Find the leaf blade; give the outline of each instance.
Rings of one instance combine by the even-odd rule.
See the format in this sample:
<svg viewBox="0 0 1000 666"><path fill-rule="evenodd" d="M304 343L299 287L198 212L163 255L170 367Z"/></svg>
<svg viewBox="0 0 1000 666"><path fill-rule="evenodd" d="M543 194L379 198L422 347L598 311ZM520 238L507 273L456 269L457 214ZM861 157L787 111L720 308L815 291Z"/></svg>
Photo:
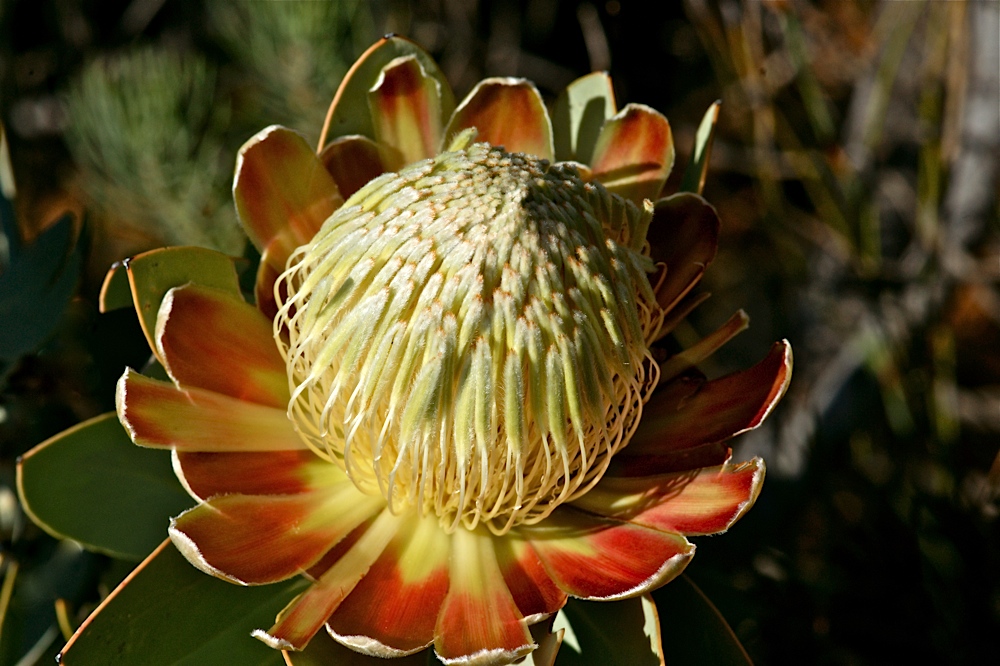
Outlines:
<svg viewBox="0 0 1000 666"><path fill-rule="evenodd" d="M713 139L721 105L721 101L715 101L707 110L696 132L695 142L688 165L685 170L679 191L701 194L703 190L708 167Z"/></svg>
<svg viewBox="0 0 1000 666"><path fill-rule="evenodd" d="M600 664L608 666L663 666L664 662L659 626L655 604L648 594L616 602L586 602L570 599L557 616L553 628L553 632L564 631L562 645L555 660L556 666L584 666L590 664Z"/></svg>
<svg viewBox="0 0 1000 666"><path fill-rule="evenodd" d="M240 587L213 578L192 567L167 539L131 573L81 626L63 649L60 663L70 666L98 666L108 663L108 655L115 655L119 663L152 663L176 666L225 666L231 664L254 666L280 666L283 662L280 651L272 650L250 636L254 628L267 625L284 605L308 583L300 577L284 583L255 587Z"/></svg>
<svg viewBox="0 0 1000 666"><path fill-rule="evenodd" d="M667 635L664 645L664 654L668 663L710 663L719 666L752 666L752 662L742 645L729 625L715 606L687 575L682 575L676 581L658 591L656 595L661 607L668 610L662 616Z"/></svg>
<svg viewBox="0 0 1000 666"><path fill-rule="evenodd" d="M22 456L17 469L17 485L22 504L33 520L54 536L72 538L90 549L120 558L140 560L164 538L170 517L191 506L193 501L173 475L169 453L144 449L134 446L114 413L108 413L84 422L44 442Z"/></svg>
<svg viewBox="0 0 1000 666"><path fill-rule="evenodd" d="M610 76L605 72L593 72L574 81L562 92L553 107L552 117L555 146L555 159L561 161L572 160L586 164L590 163L596 142L605 121L616 114L617 110L614 92Z"/></svg>

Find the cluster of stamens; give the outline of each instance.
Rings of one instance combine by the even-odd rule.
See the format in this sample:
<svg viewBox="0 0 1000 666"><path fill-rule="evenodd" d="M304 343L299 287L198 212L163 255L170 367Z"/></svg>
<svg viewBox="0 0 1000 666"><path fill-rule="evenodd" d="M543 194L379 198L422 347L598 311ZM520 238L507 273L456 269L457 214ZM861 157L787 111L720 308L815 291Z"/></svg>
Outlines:
<svg viewBox="0 0 1000 666"><path fill-rule="evenodd" d="M341 466L362 492L382 494L394 512L412 507L437 514L447 530L484 523L498 535L519 523L540 521L560 504L580 495L600 479L612 455L630 440L659 371L647 348L663 318L646 277L653 265L642 252L651 213L580 179L575 169L482 144L458 145L458 149L372 180L330 218L313 240L295 253L276 286L280 307L274 331L287 366L292 388L289 416L314 452Z"/></svg>

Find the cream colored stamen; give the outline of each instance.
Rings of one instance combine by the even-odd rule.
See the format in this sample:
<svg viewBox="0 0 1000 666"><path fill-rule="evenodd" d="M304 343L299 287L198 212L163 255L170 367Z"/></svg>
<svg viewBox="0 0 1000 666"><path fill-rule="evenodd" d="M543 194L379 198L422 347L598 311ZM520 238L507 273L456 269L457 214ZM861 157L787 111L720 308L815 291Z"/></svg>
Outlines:
<svg viewBox="0 0 1000 666"><path fill-rule="evenodd" d="M288 415L316 452L343 467L360 490L383 495L394 512L413 506L438 515L447 530L485 523L498 534L521 522L538 522L560 504L586 491L602 476L612 455L629 441L659 371L647 348L663 319L646 276L654 267L642 252L651 213L580 179L574 169L477 143L380 177L358 192L328 220L312 242L298 249L275 287L281 306L274 328L293 386Z"/></svg>

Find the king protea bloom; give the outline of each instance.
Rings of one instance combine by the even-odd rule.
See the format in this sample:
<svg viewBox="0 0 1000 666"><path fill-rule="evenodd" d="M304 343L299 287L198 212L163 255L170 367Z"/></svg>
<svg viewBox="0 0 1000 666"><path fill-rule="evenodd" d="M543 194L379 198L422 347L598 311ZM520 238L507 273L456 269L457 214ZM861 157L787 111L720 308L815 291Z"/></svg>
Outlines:
<svg viewBox="0 0 1000 666"><path fill-rule="evenodd" d="M528 626L557 613L569 597L606 601L640 595L677 577L696 549L686 536L724 532L755 502L765 472L760 458L734 465L726 440L759 424L784 392L790 373L790 349L780 342L752 369L708 381L694 367L747 324L742 312L700 342L678 353L656 345L701 300L687 295L716 251L717 218L700 197L688 193L656 202L675 158L669 125L659 112L633 104L618 112L605 74L580 79L559 102L554 123L534 86L520 79L487 79L458 105L430 57L405 40L390 37L370 49L344 80L331 108L328 129L350 132L314 151L298 135L277 126L264 130L241 149L233 188L239 217L261 254L256 307L229 293L191 284L168 291L158 313L155 350L173 384L126 371L118 387L118 415L137 445L172 449L177 475L199 504L172 520L169 536L193 566L242 586L266 584L305 574L313 584L255 636L277 649L299 650L323 629L346 647L381 658L408 655L432 645L444 663L507 664L535 648ZM582 90L594 91L586 123L578 103Z"/></svg>

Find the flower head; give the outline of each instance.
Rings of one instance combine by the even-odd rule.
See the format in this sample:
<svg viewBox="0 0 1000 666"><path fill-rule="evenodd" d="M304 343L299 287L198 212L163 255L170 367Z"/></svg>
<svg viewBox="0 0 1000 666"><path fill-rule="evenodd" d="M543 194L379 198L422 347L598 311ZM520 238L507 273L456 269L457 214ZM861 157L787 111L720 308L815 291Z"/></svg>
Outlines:
<svg viewBox="0 0 1000 666"><path fill-rule="evenodd" d="M536 523L598 482L612 456L629 438L658 373L646 345L662 318L647 278L653 263L639 252L652 213L582 180L574 169L477 142L374 179L329 218L312 242L296 250L278 284L285 297L275 322L279 343L294 388L288 414L313 450L342 467L362 492L382 495L395 513L411 507L440 517L444 529L475 528L481 521L499 534L522 522Z"/></svg>
<svg viewBox="0 0 1000 666"><path fill-rule="evenodd" d="M693 366L746 325L742 313L689 349L670 356L654 345L698 302L686 297L714 252L717 221L710 207L693 194L654 202L674 160L668 123L653 110L631 105L616 115L606 78L589 78L560 101L555 130L536 90L520 80L487 80L453 111L450 90L426 54L407 41L389 37L367 53L340 87L328 126L359 124L345 109L367 98L374 140L352 135L322 145L319 158L291 131L269 127L242 149L233 191L241 219L262 253L255 308L233 294L191 284L170 290L159 309L155 349L174 383L159 382L128 371L119 383L119 416L137 445L173 448L177 475L200 504L173 520L170 538L196 567L232 582L259 585L304 573L315 582L257 636L274 647L300 650L323 626L339 642L372 656L401 656L433 645L445 663L508 663L534 649L528 625L559 611L568 596L610 600L643 593L676 577L695 552L685 535L723 532L753 504L763 478L763 461L731 465L725 440L760 423L786 389L791 353L782 342L755 368L707 382ZM596 128L578 109L582 89L605 110Z"/></svg>

